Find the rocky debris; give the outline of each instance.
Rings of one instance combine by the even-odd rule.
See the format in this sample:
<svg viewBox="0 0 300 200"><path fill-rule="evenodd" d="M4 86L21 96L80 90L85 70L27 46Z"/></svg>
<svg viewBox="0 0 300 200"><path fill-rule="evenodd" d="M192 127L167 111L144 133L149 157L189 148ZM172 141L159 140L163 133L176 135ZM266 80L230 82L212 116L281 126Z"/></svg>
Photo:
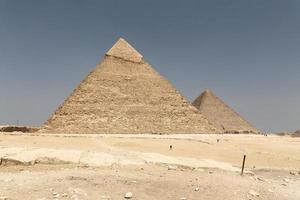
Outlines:
<svg viewBox="0 0 300 200"><path fill-rule="evenodd" d="M251 190L247 193L250 194L252 196L259 197L261 195L259 193L253 190Z"/></svg>
<svg viewBox="0 0 300 200"><path fill-rule="evenodd" d="M177 166L168 165L168 170L177 170Z"/></svg>
<svg viewBox="0 0 300 200"><path fill-rule="evenodd" d="M133 197L133 193L131 192L127 192L124 196L125 199L132 199Z"/></svg>
<svg viewBox="0 0 300 200"><path fill-rule="evenodd" d="M292 135L291 133L291 137L300 137L300 130L295 131Z"/></svg>
<svg viewBox="0 0 300 200"><path fill-rule="evenodd" d="M11 125L7 125L5 126L0 126L0 132L16 132L31 133L37 132L39 129L40 128L33 127L19 126Z"/></svg>

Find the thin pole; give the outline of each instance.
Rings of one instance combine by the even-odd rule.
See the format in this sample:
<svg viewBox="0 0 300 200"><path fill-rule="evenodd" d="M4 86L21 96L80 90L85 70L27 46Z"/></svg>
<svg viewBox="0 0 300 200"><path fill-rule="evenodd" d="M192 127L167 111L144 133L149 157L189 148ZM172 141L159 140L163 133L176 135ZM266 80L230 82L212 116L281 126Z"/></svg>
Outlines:
<svg viewBox="0 0 300 200"><path fill-rule="evenodd" d="M244 155L243 160L242 166L241 175L243 175L244 171L245 162L246 158L246 155Z"/></svg>

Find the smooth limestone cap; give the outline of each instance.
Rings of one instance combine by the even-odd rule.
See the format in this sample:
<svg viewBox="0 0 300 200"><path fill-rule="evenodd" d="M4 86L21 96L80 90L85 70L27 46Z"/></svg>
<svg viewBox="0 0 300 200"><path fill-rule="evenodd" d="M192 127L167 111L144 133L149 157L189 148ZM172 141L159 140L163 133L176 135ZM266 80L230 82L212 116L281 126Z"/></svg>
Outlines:
<svg viewBox="0 0 300 200"><path fill-rule="evenodd" d="M125 40L122 38L120 38L111 48L106 54L108 56L112 56L126 60L139 63L142 61L143 57L140 53Z"/></svg>

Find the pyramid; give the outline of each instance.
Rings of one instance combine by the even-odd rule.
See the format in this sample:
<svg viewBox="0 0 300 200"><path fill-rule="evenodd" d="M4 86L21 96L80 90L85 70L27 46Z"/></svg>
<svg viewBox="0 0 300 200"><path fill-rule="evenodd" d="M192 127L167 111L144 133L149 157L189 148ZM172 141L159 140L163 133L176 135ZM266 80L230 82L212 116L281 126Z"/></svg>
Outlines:
<svg viewBox="0 0 300 200"><path fill-rule="evenodd" d="M103 59L96 67L79 85L56 111L44 125L41 132L62 133L79 133L83 134L104 133L117 133L121 134L126 133L130 134L147 133L165 134L178 133L214 133L218 130L204 118L197 109L193 106L163 77L156 71L144 60L142 55L123 39L121 37L117 42L106 54Z"/></svg>
<svg viewBox="0 0 300 200"><path fill-rule="evenodd" d="M206 90L192 103L215 127L227 133L255 133L259 132L237 113L231 108L227 105L219 98L213 94L213 92Z"/></svg>

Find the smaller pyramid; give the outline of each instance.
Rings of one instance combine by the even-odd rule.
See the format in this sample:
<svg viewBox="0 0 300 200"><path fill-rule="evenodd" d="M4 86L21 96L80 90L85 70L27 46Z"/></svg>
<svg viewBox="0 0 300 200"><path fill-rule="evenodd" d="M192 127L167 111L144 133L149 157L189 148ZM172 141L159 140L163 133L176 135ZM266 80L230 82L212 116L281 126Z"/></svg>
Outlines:
<svg viewBox="0 0 300 200"><path fill-rule="evenodd" d="M208 90L205 90L198 98L197 97L193 103L192 103L216 128L218 128L226 133L258 133L258 130L255 128L244 119L236 112L215 95L214 95L212 91Z"/></svg>

